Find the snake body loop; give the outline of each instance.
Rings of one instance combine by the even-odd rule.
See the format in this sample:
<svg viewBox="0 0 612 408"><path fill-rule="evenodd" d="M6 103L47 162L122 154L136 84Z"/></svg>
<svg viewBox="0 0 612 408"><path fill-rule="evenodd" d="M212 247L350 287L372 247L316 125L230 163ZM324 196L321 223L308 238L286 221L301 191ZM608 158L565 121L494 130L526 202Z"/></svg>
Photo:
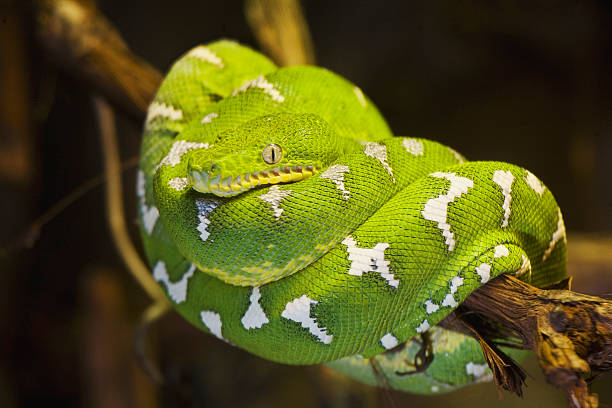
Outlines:
<svg viewBox="0 0 612 408"><path fill-rule="evenodd" d="M363 382L376 383L367 357L375 357L392 388L421 393L442 393L487 377L489 372L476 340L435 326L474 290L500 274L511 273L539 287L565 278L565 232L561 213L550 191L529 171L503 162L469 162L452 149L433 141L394 136L372 102L354 85L327 70L314 67L277 68L264 56L230 41L220 41L192 49L173 65L151 105L145 126L139 176L139 216L144 246L156 280L165 288L177 311L197 327L263 358L290 364L313 364L323 362ZM419 339L431 339L434 357L428 367L418 374L406 376L422 346Z"/></svg>

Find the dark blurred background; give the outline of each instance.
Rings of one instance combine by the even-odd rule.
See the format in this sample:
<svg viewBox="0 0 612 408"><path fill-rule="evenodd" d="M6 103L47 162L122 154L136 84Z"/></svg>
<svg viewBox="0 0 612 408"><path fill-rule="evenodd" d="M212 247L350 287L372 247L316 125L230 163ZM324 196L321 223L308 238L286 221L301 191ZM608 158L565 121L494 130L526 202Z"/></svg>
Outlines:
<svg viewBox="0 0 612 408"><path fill-rule="evenodd" d="M55 68L38 47L26 1L0 1L0 243L0 407L51 405L104 407L215 406L373 407L386 405L377 389L355 383L322 367L289 367L262 361L194 329L172 312L151 328L151 356L166 378L164 385L154 385L136 364L132 348L134 328L149 300L127 273L112 243L105 218L103 188L97 187L56 216L37 235L21 235L35 218L75 188L103 172L90 95L70 74ZM479 1L455 0L419 2L415 1L303 1L319 64L353 80L376 103L396 134L429 138L450 145L472 160L503 160L529 168L553 191L562 209L569 234L570 271L575 277L575 290L598 295L612 293L612 264L600 261L611 255L612 201L612 3L604 1ZM224 37L258 47L247 24L240 1L173 0L169 2L136 0L101 0L96 3L122 35L132 50L163 72L180 55L194 45ZM527 362L528 384L524 401L505 392L501 402L493 384L480 384L446 396L427 398L392 392L398 406L509 406L564 407L564 394L546 385L535 362ZM137 157L140 131L119 116L122 159ZM135 168L123 172L127 219L136 241ZM601 407L612 406L612 378L598 378L592 389L600 394ZM585 244L572 252L572 240Z"/></svg>

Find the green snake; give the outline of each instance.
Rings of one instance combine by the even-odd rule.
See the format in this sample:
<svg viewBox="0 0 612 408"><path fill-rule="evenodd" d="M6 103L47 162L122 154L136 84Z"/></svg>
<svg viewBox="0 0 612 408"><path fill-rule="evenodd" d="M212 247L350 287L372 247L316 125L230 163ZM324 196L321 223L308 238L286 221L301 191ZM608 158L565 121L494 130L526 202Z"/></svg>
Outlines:
<svg viewBox="0 0 612 408"><path fill-rule="evenodd" d="M289 364L326 364L362 382L376 384L372 358L394 389L426 394L441 393L491 377L478 343L473 338L435 326L473 291L499 274L510 273L538 287L562 280L566 274L565 230L561 213L550 191L529 171L503 162L469 162L448 146L420 138L394 137L377 109L358 87L326 69L310 66L277 68L267 57L232 41L220 41L192 49L173 64L149 108L142 143L138 180L139 218L142 238L153 276L165 290L175 309L197 327L262 358ZM433 359L426 369L411 376L424 339L432 344Z"/></svg>

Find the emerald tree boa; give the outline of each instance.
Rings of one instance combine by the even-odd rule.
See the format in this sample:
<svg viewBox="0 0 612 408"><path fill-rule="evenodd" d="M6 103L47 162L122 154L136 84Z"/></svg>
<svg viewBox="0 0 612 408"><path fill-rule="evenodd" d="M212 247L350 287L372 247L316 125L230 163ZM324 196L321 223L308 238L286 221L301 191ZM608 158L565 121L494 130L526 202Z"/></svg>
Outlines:
<svg viewBox="0 0 612 408"><path fill-rule="evenodd" d="M261 54L228 40L191 49L172 66L149 108L145 126L138 179L139 215L142 239L154 277L165 290L175 309L198 328L263 358L287 364L326 364L366 383L377 383L369 358L373 358L392 388L419 393L439 393L491 377L478 343L470 337L435 326L473 291L500 274L509 273L537 287L561 280L566 274L565 230L561 213L550 191L530 171L502 162L470 162L453 149L431 140L394 136L375 106L358 87L330 71L313 66L278 68ZM425 342L433 356L426 369L408 376L418 365Z"/></svg>

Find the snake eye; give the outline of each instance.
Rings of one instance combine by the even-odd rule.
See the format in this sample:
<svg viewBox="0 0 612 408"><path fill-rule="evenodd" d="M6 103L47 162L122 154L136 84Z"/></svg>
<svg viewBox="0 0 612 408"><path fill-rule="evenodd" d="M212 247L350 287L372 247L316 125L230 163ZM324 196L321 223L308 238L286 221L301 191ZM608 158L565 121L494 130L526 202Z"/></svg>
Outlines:
<svg viewBox="0 0 612 408"><path fill-rule="evenodd" d="M272 143L266 146L265 146L262 152L262 157L264 161L268 164L276 164L281 160L282 156L282 150L280 146L276 144Z"/></svg>

